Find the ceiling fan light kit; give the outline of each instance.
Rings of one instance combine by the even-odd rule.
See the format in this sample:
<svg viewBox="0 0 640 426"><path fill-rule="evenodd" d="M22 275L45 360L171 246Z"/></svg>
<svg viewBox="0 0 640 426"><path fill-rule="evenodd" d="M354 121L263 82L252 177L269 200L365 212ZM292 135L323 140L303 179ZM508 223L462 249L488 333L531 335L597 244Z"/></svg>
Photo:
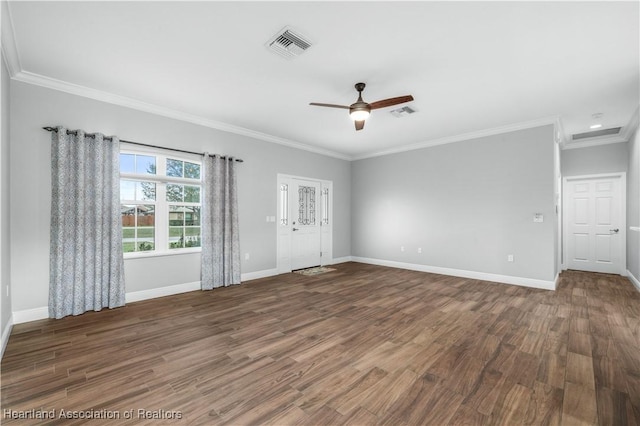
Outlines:
<svg viewBox="0 0 640 426"><path fill-rule="evenodd" d="M415 99L410 95L408 95L377 101L370 104L362 100L362 92L366 86L365 83L360 82L355 84L355 88L358 92L358 97L357 101L349 106L321 103L310 103L310 105L334 108L349 109L349 114L351 118L355 123L355 127L357 131L363 129L365 120L369 117L371 110L392 106L412 101Z"/></svg>
<svg viewBox="0 0 640 426"><path fill-rule="evenodd" d="M367 105L365 104L364 106L350 107L350 111L349 113L352 120L356 121L360 121L365 120L369 117L371 108Z"/></svg>

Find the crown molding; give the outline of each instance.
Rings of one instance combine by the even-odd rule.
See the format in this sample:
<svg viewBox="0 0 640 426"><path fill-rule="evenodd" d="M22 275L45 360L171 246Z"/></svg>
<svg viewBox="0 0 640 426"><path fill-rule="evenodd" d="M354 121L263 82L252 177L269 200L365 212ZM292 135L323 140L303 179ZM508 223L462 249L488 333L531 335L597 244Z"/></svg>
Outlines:
<svg viewBox="0 0 640 426"><path fill-rule="evenodd" d="M589 147L616 143L627 142L639 123L638 107L620 135L593 140L578 142L567 142L560 116L554 116L461 134L417 143L389 149L351 156L333 151L320 148L237 126L126 97L26 71L16 71L15 67L19 65L19 57L15 48L15 44L5 43L5 33L12 31L5 30L5 20L3 16L2 35L2 55L14 80L104 102L219 130L252 138L343 160L352 161L394 154L474 139L547 125L554 125L555 131L554 140L560 139L559 143L563 150ZM8 39L13 43L13 36L7 35ZM5 16L5 8L2 15Z"/></svg>
<svg viewBox="0 0 640 426"><path fill-rule="evenodd" d="M358 160L410 151L452 143L475 139L500 134L548 125L555 125L557 121L557 116L552 116L530 121L518 123L461 134L437 139L430 140L418 143L390 149L374 152L353 157L352 160Z"/></svg>
<svg viewBox="0 0 640 426"><path fill-rule="evenodd" d="M282 145L327 156L349 161L352 157L336 152L311 146L297 142L237 126L232 125L191 114L130 98L48 77L25 71L19 71L12 78L17 81L68 93L75 95L129 108L207 127L252 138Z"/></svg>
<svg viewBox="0 0 640 426"><path fill-rule="evenodd" d="M0 1L1 13L1 51L11 77L13 78L22 68L19 54L16 45L14 27L8 2L6 1Z"/></svg>

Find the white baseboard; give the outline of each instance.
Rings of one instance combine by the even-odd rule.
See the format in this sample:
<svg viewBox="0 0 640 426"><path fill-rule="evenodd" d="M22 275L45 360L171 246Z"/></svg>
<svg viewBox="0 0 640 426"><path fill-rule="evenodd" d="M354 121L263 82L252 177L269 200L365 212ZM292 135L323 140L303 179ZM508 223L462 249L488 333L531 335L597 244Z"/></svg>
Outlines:
<svg viewBox="0 0 640 426"><path fill-rule="evenodd" d="M0 359L2 359L3 355L9 339L13 325L13 316L10 316L9 320L7 324L2 332L0 344L1 345L0 350Z"/></svg>
<svg viewBox="0 0 640 426"><path fill-rule="evenodd" d="M13 311L13 324L19 324L36 320L45 319L49 317L48 312L48 306L24 310L18 311Z"/></svg>
<svg viewBox="0 0 640 426"><path fill-rule="evenodd" d="M548 290L555 290L557 278L552 281L495 274L431 266L369 258L358 257L354 256L351 261L376 265L393 267L403 269L467 278L489 281Z"/></svg>
<svg viewBox="0 0 640 426"><path fill-rule="evenodd" d="M276 275L278 275L278 271L277 268L273 268L275 269L270 269L266 270L251 272L241 274L241 281L243 282L257 279L264 278Z"/></svg>
<svg viewBox="0 0 640 426"><path fill-rule="evenodd" d="M337 264L342 263L349 262L353 261L352 256L343 256L345 257L333 258L329 264Z"/></svg>
<svg viewBox="0 0 640 426"><path fill-rule="evenodd" d="M628 270L627 271L627 276L637 290L640 291L640 280L636 277Z"/></svg>
<svg viewBox="0 0 640 426"><path fill-rule="evenodd" d="M200 281L195 282L185 283L176 285L168 286L145 290L130 292L126 293L125 298L126 303L131 303L139 301L199 290L201 289ZM13 311L13 324L17 324L44 319L48 318L48 306L18 311ZM277 269L266 270L247 273L241 275L241 281L245 281L277 275Z"/></svg>
<svg viewBox="0 0 640 426"><path fill-rule="evenodd" d="M125 297L126 303L130 303L145 300L161 297L182 293L199 290L201 289L200 281L181 284L145 290L126 293Z"/></svg>
<svg viewBox="0 0 640 426"><path fill-rule="evenodd" d="M199 290L200 288L200 282L195 282L175 285L146 290L131 292L125 294L125 301L128 303L161 297L192 291ZM13 323L17 324L44 319L49 318L48 311L48 307L43 307L13 312Z"/></svg>

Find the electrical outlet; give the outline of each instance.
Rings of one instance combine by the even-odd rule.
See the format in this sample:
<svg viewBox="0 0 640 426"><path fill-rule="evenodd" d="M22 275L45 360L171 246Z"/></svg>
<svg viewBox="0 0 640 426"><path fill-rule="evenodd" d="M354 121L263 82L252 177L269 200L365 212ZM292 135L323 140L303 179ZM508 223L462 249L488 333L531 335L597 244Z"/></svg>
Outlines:
<svg viewBox="0 0 640 426"><path fill-rule="evenodd" d="M420 254L422 253L422 249L420 246L417 250L417 253Z"/></svg>
<svg viewBox="0 0 640 426"><path fill-rule="evenodd" d="M514 262L514 256L513 254L509 254L508 256L507 254L507 261L510 262Z"/></svg>
<svg viewBox="0 0 640 426"><path fill-rule="evenodd" d="M400 249L401 252L404 252L405 251L405 247L403 246L401 246Z"/></svg>
<svg viewBox="0 0 640 426"><path fill-rule="evenodd" d="M248 260L246 261L250 260L250 253L245 253L245 260Z"/></svg>

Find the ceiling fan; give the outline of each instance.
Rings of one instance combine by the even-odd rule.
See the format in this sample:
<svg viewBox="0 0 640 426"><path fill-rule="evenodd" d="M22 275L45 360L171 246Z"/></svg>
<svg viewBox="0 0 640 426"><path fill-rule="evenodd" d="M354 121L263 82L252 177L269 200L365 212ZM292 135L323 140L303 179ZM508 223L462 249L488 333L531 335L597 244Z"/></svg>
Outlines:
<svg viewBox="0 0 640 426"><path fill-rule="evenodd" d="M362 98L362 92L366 86L365 83L360 82L355 84L355 88L358 92L358 100L349 106L321 103L311 103L309 105L335 108L348 109L350 117L354 120L356 131L364 129L365 119L369 117L371 110L397 105L403 103L409 102L414 100L413 96L409 95L385 99L371 103L364 102Z"/></svg>

